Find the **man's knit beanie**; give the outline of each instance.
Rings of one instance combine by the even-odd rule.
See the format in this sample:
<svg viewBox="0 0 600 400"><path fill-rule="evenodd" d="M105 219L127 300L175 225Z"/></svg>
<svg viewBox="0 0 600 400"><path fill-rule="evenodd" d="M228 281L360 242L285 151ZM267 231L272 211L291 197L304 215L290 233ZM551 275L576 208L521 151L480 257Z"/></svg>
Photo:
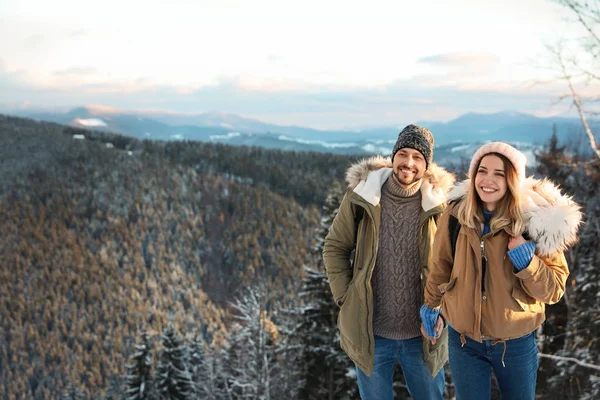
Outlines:
<svg viewBox="0 0 600 400"><path fill-rule="evenodd" d="M403 148L411 148L417 150L424 156L426 163L426 168L428 168L432 161L433 155L434 139L432 134L428 129L412 124L405 127L399 134L391 155L392 162L397 151Z"/></svg>

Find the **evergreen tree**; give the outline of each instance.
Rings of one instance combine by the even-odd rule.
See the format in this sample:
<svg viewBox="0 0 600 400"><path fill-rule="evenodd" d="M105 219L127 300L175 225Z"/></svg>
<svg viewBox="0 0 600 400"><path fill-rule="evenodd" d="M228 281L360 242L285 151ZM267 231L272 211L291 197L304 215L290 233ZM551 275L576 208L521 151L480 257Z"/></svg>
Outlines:
<svg viewBox="0 0 600 400"><path fill-rule="evenodd" d="M157 371L157 389L162 399L169 400L173 399L178 400L195 399L195 394L194 387L191 376L187 366L187 350L183 342L177 335L172 324L169 324L165 329L161 337L163 346Z"/></svg>
<svg viewBox="0 0 600 400"><path fill-rule="evenodd" d="M109 379L109 385L103 398L103 400L120 400L126 398L123 379L123 376L117 376Z"/></svg>
<svg viewBox="0 0 600 400"><path fill-rule="evenodd" d="M271 316L267 309L267 297L265 288L260 287L250 289L247 293L237 299L233 305L236 321L230 329L228 336L227 358L225 362L228 376L228 387L235 398L279 399L293 394L280 392L283 383L279 381L279 370L275 348L279 333L277 328L270 318Z"/></svg>
<svg viewBox="0 0 600 400"><path fill-rule="evenodd" d="M565 183L572 170L572 160L568 154L566 145L559 145L558 141L556 124L554 124L552 135L548 142L541 151L537 152L536 157L538 163L537 168L537 173L554 181L559 183L564 186Z"/></svg>
<svg viewBox="0 0 600 400"><path fill-rule="evenodd" d="M586 163L579 163L566 180L576 193L576 200L582 207L586 219L579 232L580 242L567 254L571 273L566 295L568 310L564 343L561 350L555 353L560 356L572 358L591 365L597 365L600 357L600 343L597 339L600 335L600 312L598 308L598 296L600 292L600 215L600 193L597 188L600 187L600 160L594 159ZM600 399L600 382L596 371L573 362L556 362L550 381L552 391L565 393L567 399Z"/></svg>
<svg viewBox="0 0 600 400"><path fill-rule="evenodd" d="M338 309L332 298L327 277L324 273L305 267L306 274L300 296L308 302L299 310L300 324L295 335L304 347L302 367L305 384L300 393L302 398L313 399L333 399L356 398L355 392L356 384L353 365L348 357L340 347L339 331L336 324Z"/></svg>
<svg viewBox="0 0 600 400"><path fill-rule="evenodd" d="M276 355L276 360L278 367L277 374L278 392L283 393L285 397L296 398L302 398L299 391L305 386L303 365L304 359L304 347L302 343L297 340L296 330L300 327L298 315L295 311L300 307L294 306L302 301L296 296L288 301L290 304L285 306L280 304L281 309L274 310L271 319L275 322L278 332L274 350Z"/></svg>
<svg viewBox="0 0 600 400"><path fill-rule="evenodd" d="M541 360L540 369L542 378L547 376L548 388L541 388L548 393L562 393L565 399L593 399L600 398L600 381L594 371L571 360L561 360L551 357L556 356L571 358L591 365L597 365L597 361L600 357L600 343L597 339L600 335L600 313L597 306L598 293L600 293L600 199L600 160L583 156L575 149L559 145L554 134L547 146L537 156L538 164L538 172L557 182L567 193L573 193L575 201L582 206L585 222L580 229L579 234L580 242L566 254L570 270L570 275L562 305L564 311L560 314L563 318L555 322L555 306L547 307L548 320L544 327L546 339L543 350L549 357ZM563 325L563 330L552 329L555 325Z"/></svg>
<svg viewBox="0 0 600 400"><path fill-rule="evenodd" d="M347 356L340 347L337 323L338 307L335 303L331 293L321 254L323 250L324 241L333 220L337 214L344 193L340 185L335 185L330 192L322 209L322 217L320 226L317 230L316 245L313 249L319 260L315 268L305 267L305 274L300 295L304 305L296 311L300 321L295 336L304 349L303 354L302 366L304 385L300 392L301 398L314 399L339 399L356 397L356 384L353 365Z"/></svg>
<svg viewBox="0 0 600 400"><path fill-rule="evenodd" d="M83 400L87 399L87 397L84 392L82 392L80 388L77 385L73 384L69 384L65 389L61 397L61 400Z"/></svg>
<svg viewBox="0 0 600 400"><path fill-rule="evenodd" d="M573 251L576 262L571 275L571 290L567 293L570 304L567 322L567 331L563 349L556 354L561 356L573 358L591 365L597 365L600 358L600 310L598 306L598 299L600 292L600 193L588 198L585 204L585 211L587 223L583 225L580 231L580 242ZM560 371L557 376L571 387L569 392L573 393L573 399L600 399L600 382L598 371L587 368L572 362L560 364ZM600 180L596 180L595 185L596 189L600 184ZM595 168L600 172L600 161ZM557 381L551 378L553 382Z"/></svg>
<svg viewBox="0 0 600 400"><path fill-rule="evenodd" d="M537 151L535 155L537 161L536 174L541 178L547 178L555 182L560 185L562 189L568 192L572 192L573 188L567 182L575 167L573 163L571 152L567 150L567 146L559 144L556 131L556 125L553 125L553 129L551 137L541 150ZM561 349L566 335L565 330L567 323L567 316L568 312L566 302L562 300L557 304L546 308L546 321L543 327L543 332L542 341L540 342L541 350L552 354ZM540 374L543 378L547 373L554 374L546 369L545 362L541 362ZM568 260L571 270L573 267L573 259Z"/></svg>
<svg viewBox="0 0 600 400"><path fill-rule="evenodd" d="M151 346L148 332L144 331L141 334L140 343L135 345L136 352L132 355L132 363L127 366L127 390L126 392L128 400L136 400L149 399L153 398L151 352Z"/></svg>
<svg viewBox="0 0 600 400"><path fill-rule="evenodd" d="M328 233L333 220L337 214L344 194L342 187L338 182L335 182L329 192L327 196L321 212L321 221L319 226L316 231L316 237L315 246L313 250L316 254L319 261L319 269L324 271L324 266L322 262L322 254L325 238Z"/></svg>
<svg viewBox="0 0 600 400"><path fill-rule="evenodd" d="M202 379L202 365L204 361L205 354L204 345L202 340L199 336L195 336L190 342L189 346L190 354L190 364L189 366L193 381L198 388L198 382L201 377Z"/></svg>
<svg viewBox="0 0 600 400"><path fill-rule="evenodd" d="M191 342L190 347L190 366L192 377L196 390L196 394L199 398L216 399L225 397L223 377L222 366L218 357L218 353L209 346L205 344L200 336L196 336Z"/></svg>

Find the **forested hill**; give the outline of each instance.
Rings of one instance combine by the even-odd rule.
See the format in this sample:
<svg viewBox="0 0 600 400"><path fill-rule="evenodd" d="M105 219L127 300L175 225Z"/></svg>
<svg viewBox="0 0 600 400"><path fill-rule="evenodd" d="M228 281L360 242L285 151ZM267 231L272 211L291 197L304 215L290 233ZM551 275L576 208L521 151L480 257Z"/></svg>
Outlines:
<svg viewBox="0 0 600 400"><path fill-rule="evenodd" d="M121 375L133 342L143 325L157 335L171 318L178 330L187 335L204 332L218 337L228 318L228 306L240 288L267 281L272 291L293 295L301 280L303 264L315 262L310 252L319 220L319 208L333 182L340 182L350 161L349 157L311 153L299 153L202 143L141 141L117 135L80 130L55 124L0 115L0 382L0 398L52 398L70 382L84 387L105 388L109 377ZM74 139L73 135L83 135L86 139Z"/></svg>
<svg viewBox="0 0 600 400"><path fill-rule="evenodd" d="M343 175L352 159L342 156L187 142L153 142L0 115L0 399L53 399L194 398L357 398L354 368L340 348L336 325L337 313L318 254L342 196ZM546 321L538 332L540 359L537 393L544 399L560 392L565 399L600 398L600 384L596 373L600 351L598 299L600 276L599 205L600 161L561 145L555 135L535 156L538 163L534 173L554 180L581 205L585 219L579 233L580 241L567 255L570 272L564 301L546 308ZM446 398L452 398L452 385L447 384Z"/></svg>

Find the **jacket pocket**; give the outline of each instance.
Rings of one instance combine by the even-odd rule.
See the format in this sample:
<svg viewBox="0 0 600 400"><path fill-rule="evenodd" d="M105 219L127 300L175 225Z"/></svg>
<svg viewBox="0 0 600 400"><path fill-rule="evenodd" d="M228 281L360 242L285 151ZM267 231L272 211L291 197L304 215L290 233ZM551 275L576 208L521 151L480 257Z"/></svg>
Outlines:
<svg viewBox="0 0 600 400"><path fill-rule="evenodd" d="M527 294L525 291L518 287L514 287L512 291L512 296L519 306L521 311L529 312L534 313L538 313L543 311L543 307L541 303Z"/></svg>
<svg viewBox="0 0 600 400"><path fill-rule="evenodd" d="M424 359L432 376L438 375L437 374L448 360L448 326L446 325L443 329L442 333L438 339L437 339L435 344L431 344L430 340L423 339L423 349Z"/></svg>
<svg viewBox="0 0 600 400"><path fill-rule="evenodd" d="M361 327L360 308L361 306L359 297L354 285L351 284L343 298L343 302L338 315L338 327L341 334L355 346L360 346L361 342Z"/></svg>
<svg viewBox="0 0 600 400"><path fill-rule="evenodd" d="M447 292L452 290L455 287L457 278L455 277L454 277L447 283L443 283L437 286L442 295L443 294Z"/></svg>
<svg viewBox="0 0 600 400"><path fill-rule="evenodd" d="M343 295L342 296L342 297L337 300L336 303L338 306L338 307L342 308L341 307L345 301L346 297L347 297L348 289L347 289Z"/></svg>
<svg viewBox="0 0 600 400"><path fill-rule="evenodd" d="M425 354L437 353L439 349L447 345L448 337L448 326L446 323L439 338L437 339L435 344L433 344L428 340L424 339L423 341L424 345L423 349L424 349Z"/></svg>

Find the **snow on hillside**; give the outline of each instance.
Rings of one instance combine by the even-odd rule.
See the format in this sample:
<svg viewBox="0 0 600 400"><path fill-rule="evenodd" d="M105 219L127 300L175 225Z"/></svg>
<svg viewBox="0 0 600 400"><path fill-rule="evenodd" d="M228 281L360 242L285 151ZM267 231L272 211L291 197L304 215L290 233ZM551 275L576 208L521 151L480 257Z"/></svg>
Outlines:
<svg viewBox="0 0 600 400"><path fill-rule="evenodd" d="M349 142L338 143L334 142L327 142L320 140L310 140L291 137L280 135L277 139L284 141L290 141L299 143L303 144L318 145L322 146L326 148L348 148L360 146L357 143Z"/></svg>
<svg viewBox="0 0 600 400"><path fill-rule="evenodd" d="M73 122L76 124L86 127L105 127L108 125L102 119L98 118L86 118L88 119L80 118L76 118Z"/></svg>
<svg viewBox="0 0 600 400"><path fill-rule="evenodd" d="M212 140L229 140L235 137L238 137L242 134L238 132L231 132L224 135L212 135L208 137Z"/></svg>

